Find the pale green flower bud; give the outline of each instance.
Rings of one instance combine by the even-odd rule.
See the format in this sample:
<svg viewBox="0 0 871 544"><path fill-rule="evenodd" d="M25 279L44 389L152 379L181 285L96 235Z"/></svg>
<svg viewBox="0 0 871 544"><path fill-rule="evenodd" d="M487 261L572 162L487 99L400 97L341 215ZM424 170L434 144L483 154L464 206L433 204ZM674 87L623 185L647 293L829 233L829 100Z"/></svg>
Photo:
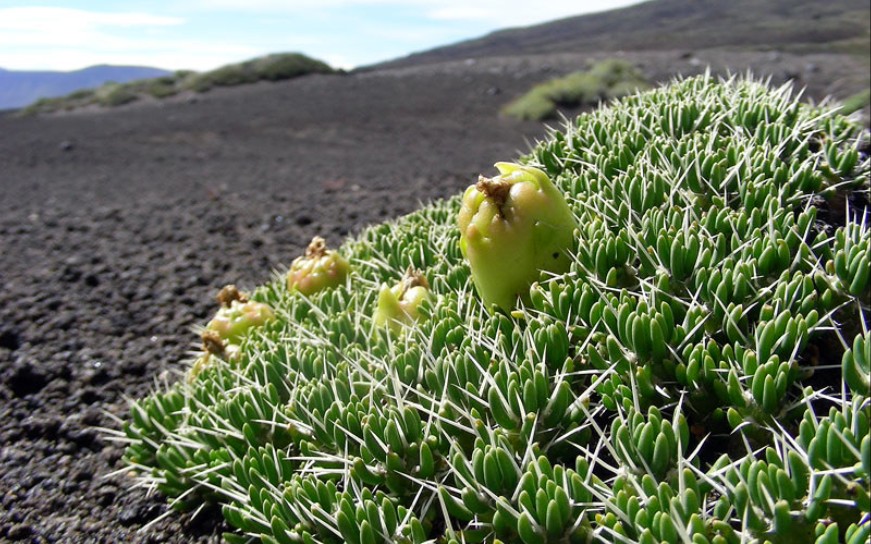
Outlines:
<svg viewBox="0 0 871 544"><path fill-rule="evenodd" d="M482 176L476 185L470 186L464 194L458 220L461 235L460 246L464 255L469 261L474 283L480 296L487 305L494 304L506 311L514 309L518 296L527 296L530 284L535 281L542 270L557 273L568 271L570 263L569 252L572 248L577 223L564 197L544 172L536 168L508 163L496 163L500 175L489 179Z"/></svg>
<svg viewBox="0 0 871 544"><path fill-rule="evenodd" d="M419 317L419 309L421 304L430 297L429 284L422 272L409 269L401 281L391 287L384 283L379 294L377 307L373 317L375 324L381 327L386 326L395 332L399 331L403 324L407 325L416 321Z"/></svg>

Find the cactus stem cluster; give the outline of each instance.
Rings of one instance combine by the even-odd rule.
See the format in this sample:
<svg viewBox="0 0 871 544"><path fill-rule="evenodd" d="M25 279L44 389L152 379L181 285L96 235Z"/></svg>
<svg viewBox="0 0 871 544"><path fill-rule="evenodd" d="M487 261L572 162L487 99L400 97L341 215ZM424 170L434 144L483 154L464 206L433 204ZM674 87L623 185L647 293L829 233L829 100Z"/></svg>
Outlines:
<svg viewBox="0 0 871 544"><path fill-rule="evenodd" d="M871 534L871 336L868 329L871 161L861 149L869 134L854 120L795 100L789 87L772 88L748 78L719 81L703 74L583 114L548 136L515 164L499 163L497 177L480 179L462 195L366 230L334 252L317 239L284 275L246 295L228 288L221 293L221 308L203 334L204 349L187 376L134 403L120 433L128 444L124 459L145 486L158 490L178 509L197 509L206 501L220 505L231 531L223 536L228 543L332 544L517 543L865 544ZM840 224L823 225L819 202L853 202Z"/></svg>

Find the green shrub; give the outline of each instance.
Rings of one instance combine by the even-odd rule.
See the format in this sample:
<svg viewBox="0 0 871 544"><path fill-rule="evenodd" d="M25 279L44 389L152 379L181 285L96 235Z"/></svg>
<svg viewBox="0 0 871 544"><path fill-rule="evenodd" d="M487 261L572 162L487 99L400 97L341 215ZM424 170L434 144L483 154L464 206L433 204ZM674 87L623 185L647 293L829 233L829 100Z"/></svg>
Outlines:
<svg viewBox="0 0 871 544"><path fill-rule="evenodd" d="M181 90L179 83L180 79L178 75L173 75L141 81L142 92L159 99L164 98L178 94Z"/></svg>
<svg viewBox="0 0 871 544"><path fill-rule="evenodd" d="M57 103L58 103L57 99L41 98L19 111L19 115L24 116L28 116L57 111L58 108Z"/></svg>
<svg viewBox="0 0 871 544"><path fill-rule="evenodd" d="M604 86L610 87L620 82L635 81L644 82L644 77L634 65L626 61L618 59L605 59L594 64L589 70L590 75L600 80Z"/></svg>
<svg viewBox="0 0 871 544"><path fill-rule="evenodd" d="M19 111L19 116L26 116L58 112L61 111L69 111L96 103L98 100L97 90L93 89L86 89L73 92L69 95L62 97L40 99Z"/></svg>
<svg viewBox="0 0 871 544"><path fill-rule="evenodd" d="M459 247L458 198L432 204L401 219L368 228L340 249L354 268L346 283L306 296L288 290L283 274L254 292L253 299L273 307L276 318L246 334L232 357L213 356L186 377L133 404L122 433L129 444L124 458L143 484L167 495L176 508L196 508L204 501L217 502L236 533L226 535L228 542L512 542L528 544L579 542L803 543L867 542L871 456L869 381L871 360L868 209L848 209L840 225L822 225L817 206L829 199L841 211L844 201L867 203L871 163L858 149L863 129L848 119L795 101L787 88L772 90L750 80L720 83L704 75L631 97L568 122L522 160L545 171L566 198L578 223L568 273L540 275L521 304L507 314L483 306ZM394 330L373 323L382 285L394 285L409 267L422 271L431 292L415 319Z"/></svg>
<svg viewBox="0 0 871 544"><path fill-rule="evenodd" d="M556 115L557 109L555 102L549 97L544 89L534 89L508 104L503 110L503 114L523 120L539 120L552 118Z"/></svg>
<svg viewBox="0 0 871 544"><path fill-rule="evenodd" d="M590 72L578 72L543 84L545 95L558 106L567 107L574 107L586 104L596 104L604 98L608 85L603 79Z"/></svg>
<svg viewBox="0 0 871 544"><path fill-rule="evenodd" d="M66 100L75 101L89 101L94 99L95 95L95 89L83 89L74 92L64 97Z"/></svg>
<svg viewBox="0 0 871 544"><path fill-rule="evenodd" d="M312 73L329 73L333 72L332 68L323 62L312 59L300 54L276 54L255 59L252 63L253 70L259 80L278 81Z"/></svg>
<svg viewBox="0 0 871 544"><path fill-rule="evenodd" d="M611 86L605 89L602 100L611 100L621 98L642 90L649 88L649 85L635 80L625 80L623 81L618 81Z"/></svg>
<svg viewBox="0 0 871 544"><path fill-rule="evenodd" d="M577 72L536 85L528 92L504 107L503 114L525 120L542 120L555 117L559 107L568 108L595 105L604 100L622 97L637 91L649 88L649 84L635 67L625 61L614 59L606 59L595 64L587 71Z"/></svg>
<svg viewBox="0 0 871 544"><path fill-rule="evenodd" d="M96 102L103 106L113 107L126 104L136 100L137 96L128 85L113 83L107 83L95 91Z"/></svg>
<svg viewBox="0 0 871 544"><path fill-rule="evenodd" d="M234 86L248 83L252 83L256 81L256 77L252 70L244 64L234 64L221 67L214 70L202 73L192 77L190 81L190 89L199 92L205 92L215 87Z"/></svg>
<svg viewBox="0 0 871 544"><path fill-rule="evenodd" d="M227 65L212 71L195 75L188 81L189 88L197 92L204 92L215 87L232 86L250 83L263 80L274 81L289 79L312 73L329 73L333 70L324 63L296 53L270 55L241 63Z"/></svg>

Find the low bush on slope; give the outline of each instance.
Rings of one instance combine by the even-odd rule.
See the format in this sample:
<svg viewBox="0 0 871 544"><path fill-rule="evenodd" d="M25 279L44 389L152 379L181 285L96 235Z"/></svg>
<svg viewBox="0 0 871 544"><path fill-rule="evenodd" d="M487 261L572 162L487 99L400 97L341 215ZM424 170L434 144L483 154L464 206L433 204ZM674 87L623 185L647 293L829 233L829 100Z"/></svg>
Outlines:
<svg viewBox="0 0 871 544"><path fill-rule="evenodd" d="M525 120L543 120L556 118L559 108L574 108L584 106L594 106L601 102L621 97L650 88L650 84L633 64L617 59L607 59L594 64L589 70L576 72L538 84L525 94L517 98L503 108L503 114Z"/></svg>

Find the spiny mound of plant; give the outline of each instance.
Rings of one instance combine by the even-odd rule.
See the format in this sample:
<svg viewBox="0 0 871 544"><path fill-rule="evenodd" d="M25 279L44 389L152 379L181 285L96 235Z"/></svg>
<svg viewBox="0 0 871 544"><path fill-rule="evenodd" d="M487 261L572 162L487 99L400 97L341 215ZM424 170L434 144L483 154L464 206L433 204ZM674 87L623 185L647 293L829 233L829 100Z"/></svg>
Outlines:
<svg viewBox="0 0 871 544"><path fill-rule="evenodd" d="M868 307L869 297L868 157L859 152L861 128L846 118L797 102L786 87L774 90L746 79L718 82L704 75L630 98L577 118L521 159L542 172L505 165L500 168L513 184L535 179L564 193L575 220L568 266L559 273L543 271L509 311L482 302L474 283L500 280L498 275L471 270L460 248L459 198L433 204L399 220L371 227L339 249L352 267L344 282L303 295L282 276L256 290L250 299L273 309L266 321L247 320L231 356L214 349L196 372L133 404L122 434L129 443L125 458L144 484L165 494L181 510L216 502L237 532L225 535L228 542L329 543L515 542L529 544L576 542L851 542L865 542L869 533L869 474L871 470ZM490 217L524 217L522 197L516 196ZM496 180L483 178L483 191L503 195ZM537 251L540 241L518 244L518 251ZM464 231L465 245L480 243L476 233ZM483 198L467 192L464 207Z"/></svg>
<svg viewBox="0 0 871 544"><path fill-rule="evenodd" d="M647 90L651 85L636 67L625 61L617 59L605 59L594 64L588 70L575 72L560 78L555 78L535 86L529 91L504 107L503 114L525 120L543 120L555 118L559 108L573 108L583 106L595 106L600 102L622 97L640 90Z"/></svg>

